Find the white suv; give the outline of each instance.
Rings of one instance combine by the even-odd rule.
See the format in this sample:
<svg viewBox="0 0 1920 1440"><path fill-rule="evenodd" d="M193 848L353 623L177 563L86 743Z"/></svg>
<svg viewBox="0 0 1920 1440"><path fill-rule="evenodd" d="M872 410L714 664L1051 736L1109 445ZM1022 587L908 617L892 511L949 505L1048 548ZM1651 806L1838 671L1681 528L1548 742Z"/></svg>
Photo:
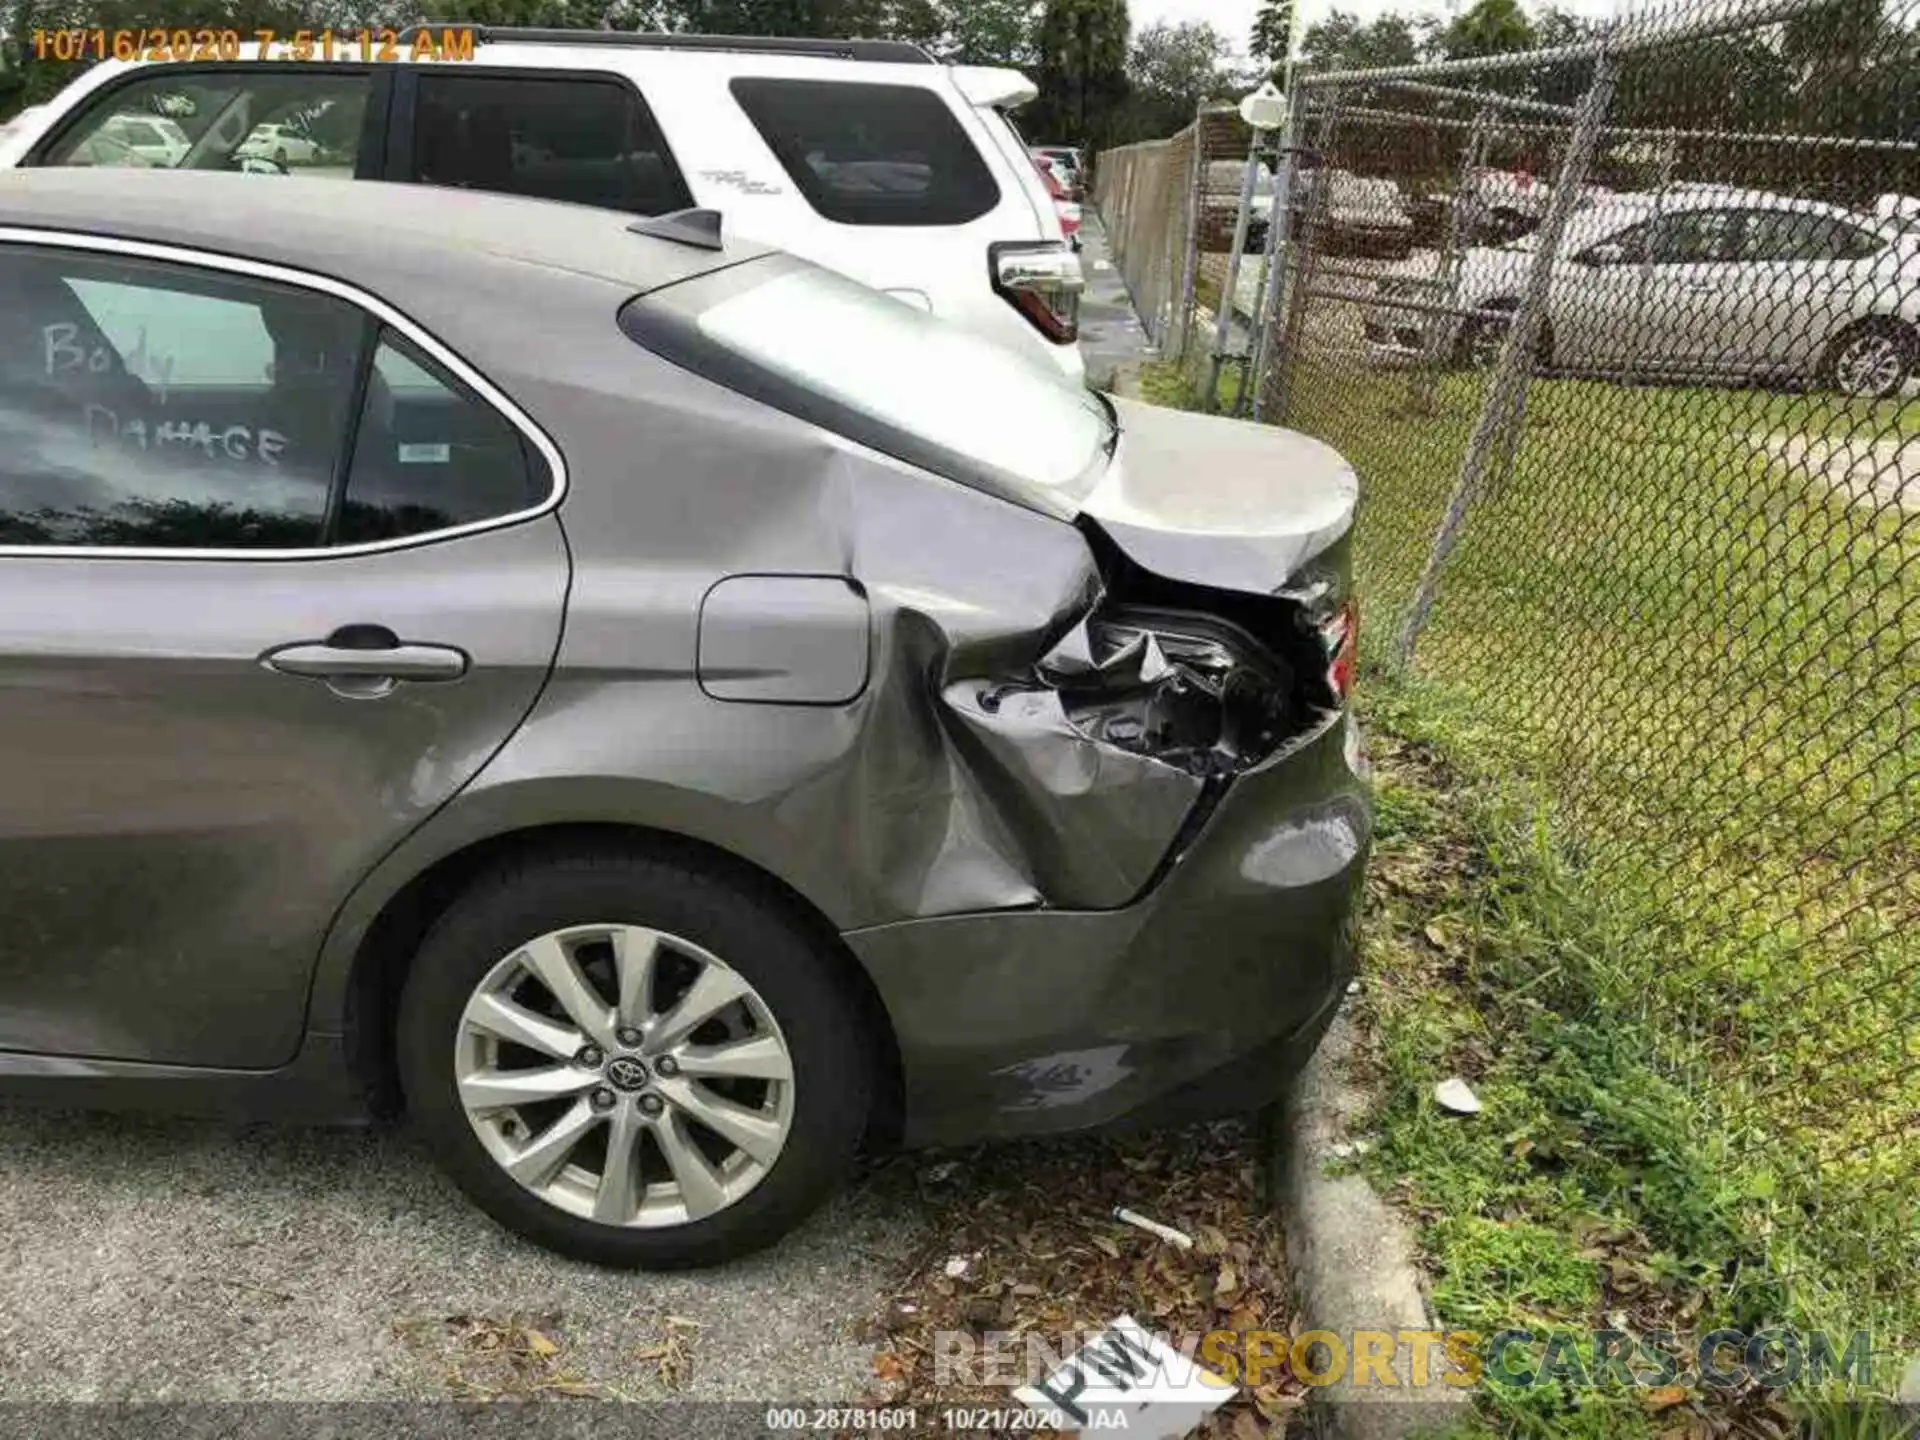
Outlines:
<svg viewBox="0 0 1920 1440"><path fill-rule="evenodd" d="M793 252L1046 361L1078 379L1077 312L1082 276L1042 179L1003 111L1033 98L1034 86L1016 71L939 65L913 44L873 41L783 40L479 27L433 33L424 47L403 33L383 64L379 40L331 39L332 59L318 58L313 36L295 60L292 37L231 48L232 59L102 62L0 141L0 165L98 165L125 151L94 142L131 118L164 117L188 138L175 168L315 173L516 193L653 215L696 206L720 211L729 232ZM256 138L274 125L309 138L301 147L262 148Z"/></svg>

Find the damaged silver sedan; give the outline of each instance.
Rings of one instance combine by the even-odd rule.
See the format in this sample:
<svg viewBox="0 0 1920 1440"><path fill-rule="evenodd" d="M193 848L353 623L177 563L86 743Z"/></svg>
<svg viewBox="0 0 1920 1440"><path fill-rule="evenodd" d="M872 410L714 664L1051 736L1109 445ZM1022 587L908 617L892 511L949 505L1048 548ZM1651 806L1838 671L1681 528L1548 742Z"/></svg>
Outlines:
<svg viewBox="0 0 1920 1440"><path fill-rule="evenodd" d="M450 1176L497 1221L563 1253L621 1266L706 1264L777 1239L843 1182L861 1145L945 1143L1240 1111L1273 1100L1317 1042L1349 981L1370 819L1348 707L1356 637L1347 548L1356 481L1339 455L1297 434L1113 401L791 256L726 242L708 213L648 220L457 191L29 170L0 183L0 639L0 1089L55 1101L345 1117L404 1107Z"/></svg>

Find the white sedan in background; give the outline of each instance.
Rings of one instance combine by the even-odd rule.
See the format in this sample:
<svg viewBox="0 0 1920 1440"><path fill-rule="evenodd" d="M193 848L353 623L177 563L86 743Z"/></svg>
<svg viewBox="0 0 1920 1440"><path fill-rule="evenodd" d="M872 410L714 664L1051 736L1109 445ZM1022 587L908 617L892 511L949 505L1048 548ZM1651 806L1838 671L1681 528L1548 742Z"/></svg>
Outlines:
<svg viewBox="0 0 1920 1440"><path fill-rule="evenodd" d="M191 148L191 141L177 122L164 116L127 112L110 115L88 139L85 153L87 162L95 165L170 168L178 164ZM16 124L43 107L36 107L16 118Z"/></svg>
<svg viewBox="0 0 1920 1440"><path fill-rule="evenodd" d="M268 122L256 126L247 139L236 148L233 155L238 159L265 159L283 167L291 164L311 165L323 157L323 150L310 136L290 125L280 122Z"/></svg>
<svg viewBox="0 0 1920 1440"><path fill-rule="evenodd" d="M1920 236L1889 218L1868 216L1823 202L1728 187L1689 185L1660 193L1620 194L1571 218L1552 272L1538 359L1558 370L1699 379L1823 384L1856 396L1891 397L1920 369ZM1392 303L1399 300L1445 301L1444 284L1430 275L1400 272L1379 281L1363 326L1369 347L1379 358L1411 358L1434 352L1463 364L1490 364L1512 323L1499 313L1517 310L1535 257L1536 235L1499 247L1465 251L1454 305L1479 315L1444 315Z"/></svg>

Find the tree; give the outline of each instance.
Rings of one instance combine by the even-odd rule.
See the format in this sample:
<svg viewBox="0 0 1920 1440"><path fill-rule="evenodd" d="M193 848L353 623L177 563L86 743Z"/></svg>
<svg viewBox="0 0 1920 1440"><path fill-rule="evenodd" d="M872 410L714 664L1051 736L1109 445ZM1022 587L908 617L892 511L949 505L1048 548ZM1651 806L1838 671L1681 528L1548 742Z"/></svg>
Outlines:
<svg viewBox="0 0 1920 1440"><path fill-rule="evenodd" d="M1250 40L1250 53L1257 59L1267 62L1270 68L1281 68L1288 56L1295 14L1295 0L1264 0L1255 18Z"/></svg>
<svg viewBox="0 0 1920 1440"><path fill-rule="evenodd" d="M1130 49L1128 73L1132 88L1123 129L1125 139L1161 137L1175 133L1192 120L1198 106L1206 100L1230 98L1236 89L1230 42L1205 22L1189 21L1175 25L1162 20L1139 33Z"/></svg>
<svg viewBox="0 0 1920 1440"><path fill-rule="evenodd" d="M1593 37L1600 28L1596 23L1573 12L1550 6L1541 11L1535 23L1535 43L1542 47L1556 47L1575 44Z"/></svg>
<svg viewBox="0 0 1920 1440"><path fill-rule="evenodd" d="M674 0L673 9L677 11L675 28L691 32L730 35L824 37L858 33L870 7L855 0Z"/></svg>
<svg viewBox="0 0 1920 1440"><path fill-rule="evenodd" d="M1536 42L1534 26L1516 0L1477 0L1473 6L1452 20L1439 34L1440 49L1446 58L1454 59L1514 52L1532 48Z"/></svg>
<svg viewBox="0 0 1920 1440"><path fill-rule="evenodd" d="M941 58L952 63L1026 68L1032 65L1035 21L1038 8L1037 0L944 0L945 32L937 49Z"/></svg>
<svg viewBox="0 0 1920 1440"><path fill-rule="evenodd" d="M669 23L673 7L660 0L637 4L634 0L443 0L431 10L436 21L465 22L486 25L509 25L591 29L602 27L629 29L659 29ZM405 23L416 12L408 11L396 23Z"/></svg>
<svg viewBox="0 0 1920 1440"><path fill-rule="evenodd" d="M1130 25L1126 0L1047 0L1036 30L1034 76L1041 95L1023 117L1024 127L1032 136L1058 143L1074 143L1096 150L1103 147L1119 125L1119 108L1129 91L1126 61Z"/></svg>
<svg viewBox="0 0 1920 1440"><path fill-rule="evenodd" d="M1353 13L1335 9L1326 18L1307 28L1300 53L1306 66L1314 70L1365 69L1416 63L1431 38L1434 22L1410 20L1407 16L1388 12L1363 25Z"/></svg>

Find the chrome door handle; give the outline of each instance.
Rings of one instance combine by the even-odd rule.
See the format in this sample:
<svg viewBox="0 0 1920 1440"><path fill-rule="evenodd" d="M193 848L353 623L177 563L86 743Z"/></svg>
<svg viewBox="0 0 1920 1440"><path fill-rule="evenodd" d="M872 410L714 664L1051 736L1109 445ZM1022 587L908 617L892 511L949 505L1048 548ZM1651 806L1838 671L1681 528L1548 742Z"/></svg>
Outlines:
<svg viewBox="0 0 1920 1440"><path fill-rule="evenodd" d="M471 664L466 652L446 645L404 642L382 625L349 625L336 630L324 640L296 642L270 650L259 657L263 666L278 673L326 681L335 692L353 698L376 698L392 692L400 682L444 682L462 678Z"/></svg>
<svg viewBox="0 0 1920 1440"><path fill-rule="evenodd" d="M402 644L391 648L362 650L339 648L321 642L290 645L262 657L269 667L282 673L309 678L388 678L415 681L438 681L458 679L465 674L469 663L465 653L451 647L425 644Z"/></svg>

